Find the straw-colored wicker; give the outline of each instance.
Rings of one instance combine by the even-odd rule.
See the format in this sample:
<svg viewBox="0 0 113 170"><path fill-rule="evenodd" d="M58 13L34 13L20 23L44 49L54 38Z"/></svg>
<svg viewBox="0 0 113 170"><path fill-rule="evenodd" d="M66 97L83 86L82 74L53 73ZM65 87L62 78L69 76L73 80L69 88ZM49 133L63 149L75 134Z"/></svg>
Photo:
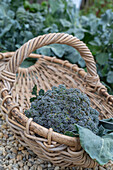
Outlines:
<svg viewBox="0 0 113 170"><path fill-rule="evenodd" d="M32 88L36 83L38 90L41 88L45 90L49 89L53 86L64 84L68 87L78 88L79 89L90 97L92 107L96 109L100 112L100 119L113 117L113 97L107 93L106 89L100 82L100 80L96 70L96 66L93 57L91 53L85 44L77 38L67 34L61 33L50 33L52 34L43 35L35 38L31 40L26 43L14 53L14 52L0 54L0 82L1 104L1 108L6 118L7 123L9 124L12 130L20 141L20 143L34 151L41 159L51 161L53 164L64 167L68 167L77 166L85 168L92 168L97 165L96 161L91 159L87 153L83 150L80 144L79 137L70 137L54 132L51 127L49 130L33 122L32 118L28 119L24 114L24 110L29 108L30 104L29 100L32 95L31 94ZM54 57L42 56L35 54L30 54L35 50L45 45L54 44L52 43L66 44L71 46L78 50L81 55L84 59L86 63L87 69L87 73L76 65L74 65L66 61L61 60ZM23 60L29 56L33 58L38 58L38 61L32 66L28 68L21 68L19 67Z"/></svg>

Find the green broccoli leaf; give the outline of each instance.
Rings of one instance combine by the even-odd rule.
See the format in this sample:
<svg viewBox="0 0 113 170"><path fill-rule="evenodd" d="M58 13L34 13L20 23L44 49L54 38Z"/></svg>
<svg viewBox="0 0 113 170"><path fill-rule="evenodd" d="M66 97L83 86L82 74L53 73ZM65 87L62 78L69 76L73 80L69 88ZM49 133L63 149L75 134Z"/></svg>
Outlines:
<svg viewBox="0 0 113 170"><path fill-rule="evenodd" d="M96 160L100 165L104 165L105 164L109 162L107 161L113 160L113 131L109 134L105 135L102 137L96 135L90 130L86 128L80 126L76 124L75 125L75 126L78 130L81 145L85 151L89 154L91 158Z"/></svg>
<svg viewBox="0 0 113 170"><path fill-rule="evenodd" d="M109 71L107 75L107 82L109 83L113 83L113 71Z"/></svg>
<svg viewBox="0 0 113 170"><path fill-rule="evenodd" d="M100 63L98 64L103 65L107 63L108 61L108 57L109 57L107 53L101 53L96 55L96 59L97 63Z"/></svg>
<svg viewBox="0 0 113 170"><path fill-rule="evenodd" d="M33 95L37 96L37 87L36 85L33 87L32 94Z"/></svg>
<svg viewBox="0 0 113 170"><path fill-rule="evenodd" d="M101 123L103 127L107 129L113 130L113 118L109 118L111 119L104 119L99 121L100 125Z"/></svg>

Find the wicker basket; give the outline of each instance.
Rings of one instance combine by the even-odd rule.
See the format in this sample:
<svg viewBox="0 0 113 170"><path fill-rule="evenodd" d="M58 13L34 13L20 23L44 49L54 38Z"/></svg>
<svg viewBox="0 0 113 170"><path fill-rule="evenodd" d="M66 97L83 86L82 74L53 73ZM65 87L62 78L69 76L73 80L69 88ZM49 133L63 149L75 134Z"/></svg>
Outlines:
<svg viewBox="0 0 113 170"><path fill-rule="evenodd" d="M28 147L36 153L41 159L50 161L54 164L63 167L70 167L77 166L85 168L92 168L97 165L96 161L91 159L89 156L82 148L78 137L71 137L60 134L53 131L52 128L48 129L37 124L33 122L32 118L28 119L24 114L24 110L29 108L30 106L29 100L32 95L31 92L34 85L37 84L38 91L42 87L44 90L51 89L51 87L55 85L64 84L70 88L77 88L88 95L90 98L92 107L96 109L100 112L100 119L113 117L113 97L107 93L106 89L100 82L99 78L97 74L96 67L93 57L91 53L84 43L75 37L67 34L61 33L50 33L52 34L43 35L35 38L31 40L26 43L14 53L15 52L7 53L0 53L0 93L2 101L1 104L1 108L4 114L5 114L6 120L12 130L15 134L22 145ZM65 44L70 45L76 49L81 55L84 59L86 63L87 69L87 73L82 69L77 66L72 64L67 61L60 60L54 57L42 56L30 53L39 48L45 45L54 44L52 43ZM25 58L29 56L33 58L38 58L38 61L32 66L28 68L20 68L19 66ZM39 138L36 134L38 134Z"/></svg>

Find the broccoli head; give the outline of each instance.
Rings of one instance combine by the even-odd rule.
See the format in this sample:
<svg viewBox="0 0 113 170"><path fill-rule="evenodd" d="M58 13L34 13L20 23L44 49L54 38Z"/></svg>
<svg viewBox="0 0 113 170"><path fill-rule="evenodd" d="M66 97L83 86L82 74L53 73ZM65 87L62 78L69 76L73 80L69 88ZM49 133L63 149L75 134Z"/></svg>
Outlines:
<svg viewBox="0 0 113 170"><path fill-rule="evenodd" d="M57 87L52 87L52 89L47 91L41 95L40 91L39 94L33 102L31 102L31 106L30 109L25 111L26 116L28 117L32 117L35 122L47 128L53 128L53 130L59 133L63 133L63 134L67 131L75 131L75 127L74 125L75 123L83 127L85 127L91 130L96 134L98 133L98 128L99 120L98 118L99 114L97 110L93 109L90 105L90 100L86 94L82 93L79 89L73 88L67 89L64 85L60 85Z"/></svg>

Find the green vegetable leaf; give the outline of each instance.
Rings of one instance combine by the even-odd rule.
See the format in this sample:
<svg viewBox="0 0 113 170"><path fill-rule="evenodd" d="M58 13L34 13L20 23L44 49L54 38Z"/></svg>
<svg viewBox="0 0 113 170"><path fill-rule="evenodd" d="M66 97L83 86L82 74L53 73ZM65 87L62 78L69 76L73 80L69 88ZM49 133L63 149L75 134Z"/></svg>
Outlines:
<svg viewBox="0 0 113 170"><path fill-rule="evenodd" d="M113 43L113 30L112 28L112 33L111 31L109 42L112 43Z"/></svg>
<svg viewBox="0 0 113 170"><path fill-rule="evenodd" d="M51 44L51 49L55 56L60 57L58 58L62 58L65 52L65 48L64 45L58 44L53 44L52 46Z"/></svg>
<svg viewBox="0 0 113 170"><path fill-rule="evenodd" d="M89 154L91 158L96 160L100 165L104 165L105 164L109 162L107 161L113 160L113 132L109 134L102 137L100 137L94 134L93 132L86 128L84 128L76 124L75 125L75 126L78 130L81 145L85 151Z"/></svg>
<svg viewBox="0 0 113 170"><path fill-rule="evenodd" d="M108 61L108 54L106 53L101 53L96 55L96 61L99 63L97 64L103 65L107 63Z"/></svg>
<svg viewBox="0 0 113 170"><path fill-rule="evenodd" d="M49 56L53 56L53 54L51 50L51 47L49 46L45 46L41 48L36 50L37 53L40 54Z"/></svg>
<svg viewBox="0 0 113 170"><path fill-rule="evenodd" d="M100 125L101 123L104 128L113 130L113 118L109 118L111 119L104 119L99 121L100 123Z"/></svg>
<svg viewBox="0 0 113 170"><path fill-rule="evenodd" d="M102 70L100 67L101 71L101 72L103 76L106 76L108 72L108 66L109 68L108 63L106 63L103 68Z"/></svg>
<svg viewBox="0 0 113 170"><path fill-rule="evenodd" d="M65 19L60 19L60 21L63 27L70 27L72 25L71 22L70 22Z"/></svg>
<svg viewBox="0 0 113 170"><path fill-rule="evenodd" d="M38 59L34 59L30 60L30 58L28 58L24 60L20 66L23 68L27 68L33 65L34 65L37 60Z"/></svg>
<svg viewBox="0 0 113 170"><path fill-rule="evenodd" d="M36 85L33 87L32 94L33 95L37 96L37 87Z"/></svg>
<svg viewBox="0 0 113 170"><path fill-rule="evenodd" d="M112 14L112 10L108 9L110 10L108 10L102 15L102 19L100 20L104 23L102 24L106 24L110 22Z"/></svg>
<svg viewBox="0 0 113 170"><path fill-rule="evenodd" d="M107 82L109 83L113 83L113 71L109 71L107 77Z"/></svg>
<svg viewBox="0 0 113 170"><path fill-rule="evenodd" d="M79 66L83 68L84 66L85 68L85 64L86 65L84 60L81 56L78 62L78 64L81 65Z"/></svg>
<svg viewBox="0 0 113 170"><path fill-rule="evenodd" d="M64 59L68 60L69 61L74 64L75 63L77 63L80 59L81 58L79 53L73 48L68 48L69 51L66 53L66 55L64 55ZM71 50L69 50L69 49L70 49Z"/></svg>
<svg viewBox="0 0 113 170"><path fill-rule="evenodd" d="M23 43L27 42L28 40L33 38L33 36L32 32L28 31L24 31L23 33L25 37Z"/></svg>

